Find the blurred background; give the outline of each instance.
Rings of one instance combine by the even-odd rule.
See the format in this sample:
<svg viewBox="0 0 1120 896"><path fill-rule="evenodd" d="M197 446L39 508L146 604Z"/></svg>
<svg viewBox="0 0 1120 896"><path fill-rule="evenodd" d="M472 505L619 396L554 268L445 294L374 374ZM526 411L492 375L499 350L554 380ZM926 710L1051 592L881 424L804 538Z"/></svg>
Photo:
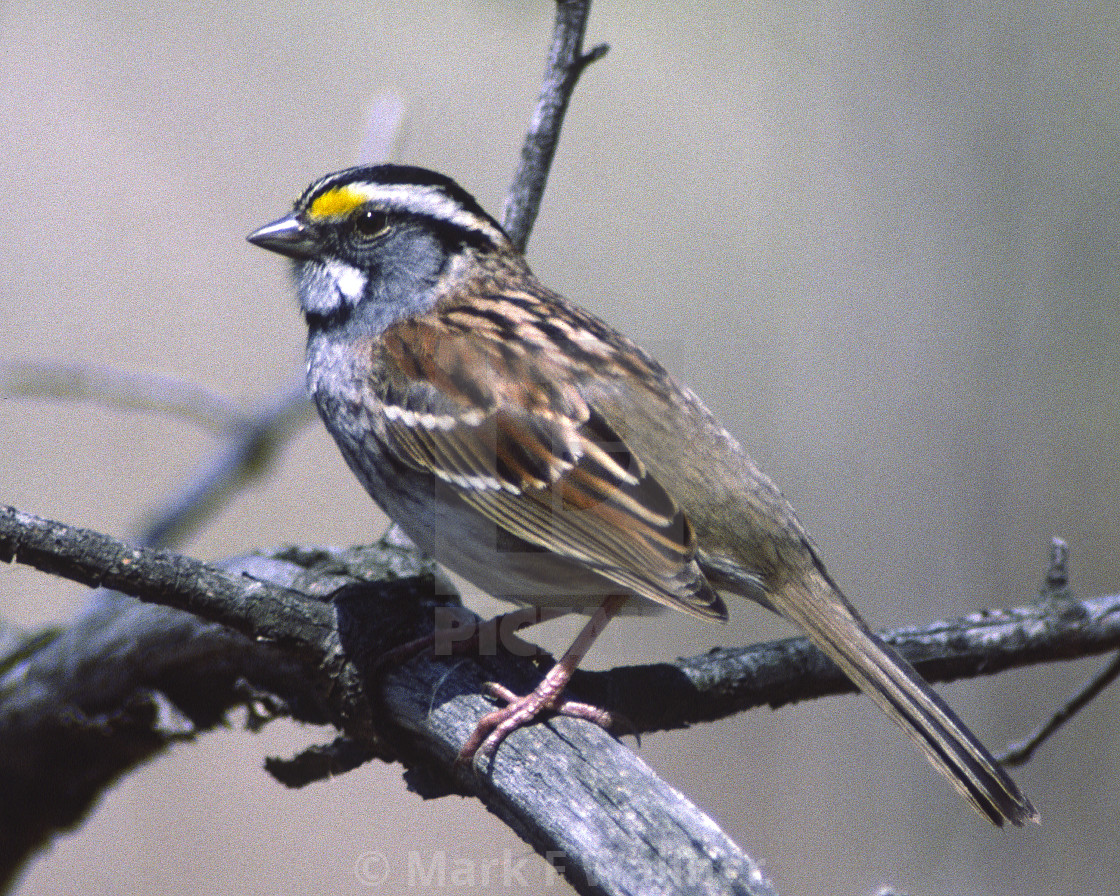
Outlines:
<svg viewBox="0 0 1120 896"><path fill-rule="evenodd" d="M587 41L612 45L578 87L528 254L541 278L641 341L704 397L797 506L836 578L875 626L911 624L1035 598L1053 534L1070 542L1074 591L1082 597L1114 592L1120 582L1120 383L1120 23L1112 3L599 3L593 9ZM388 94L406 110L395 159L447 171L498 215L543 71L554 6L543 0L351 2L117 3L8 0L0 10L0 357L90 364L181 377L251 406L300 375L304 334L281 261L244 243L247 232L284 212L309 180L357 161L370 105ZM974 815L865 699L833 699L642 739L641 756L716 818L762 864L783 893L871 893L884 884L918 895L1120 892L1117 692L1113 689L1014 775L1042 812L1043 826L1001 833ZM170 752L119 783L78 831L57 841L30 866L17 893L410 892L409 862L445 861L444 893L524 892L487 869L531 851L475 802L451 797L425 804L403 787L399 768L377 765L288 793L260 769L265 754L289 754L332 733L280 723L255 736L234 725ZM216 441L185 422L86 404L0 400L0 502L125 537L211 455ZM301 431L268 479L240 496L183 550L210 559L286 542L344 544L373 540L385 525L318 424ZM941 689L993 750L1029 731L1104 660L1037 667ZM725 628L674 616L624 620L607 629L587 666L654 661L793 633L758 607L735 605ZM0 568L0 614L25 626L65 619L80 610L87 592L24 569ZM574 627L564 620L536 632L544 645L561 650ZM531 890L562 889L535 857L527 864ZM363 870L383 860L390 877L378 888ZM466 601L484 615L501 607L469 591Z"/></svg>

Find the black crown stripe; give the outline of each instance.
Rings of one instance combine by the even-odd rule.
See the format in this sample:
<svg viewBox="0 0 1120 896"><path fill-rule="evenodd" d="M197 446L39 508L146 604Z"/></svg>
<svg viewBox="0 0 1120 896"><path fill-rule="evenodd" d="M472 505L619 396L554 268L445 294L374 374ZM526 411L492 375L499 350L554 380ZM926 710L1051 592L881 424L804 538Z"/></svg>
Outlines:
<svg viewBox="0 0 1120 896"><path fill-rule="evenodd" d="M482 208L475 198L450 177L422 167L386 164L371 166L357 166L324 176L314 183L305 191L296 204L297 209L306 209L317 196L329 189L336 189L354 183L364 182L392 186L434 187L469 213L482 219L504 234L504 230L499 223Z"/></svg>

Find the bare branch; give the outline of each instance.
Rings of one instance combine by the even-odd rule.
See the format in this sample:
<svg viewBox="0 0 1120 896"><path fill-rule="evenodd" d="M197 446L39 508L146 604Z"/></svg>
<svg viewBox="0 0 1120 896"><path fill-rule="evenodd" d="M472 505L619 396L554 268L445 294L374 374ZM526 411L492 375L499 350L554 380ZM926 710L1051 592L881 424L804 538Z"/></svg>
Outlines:
<svg viewBox="0 0 1120 896"><path fill-rule="evenodd" d="M143 527L140 543L149 546L170 546L181 542L194 532L236 493L267 472L275 458L297 431L314 419L314 412L301 376L298 383L286 388L255 412L243 415L241 423L228 434L227 444L204 464L203 468L185 484L179 494L168 499Z"/></svg>
<svg viewBox="0 0 1120 896"><path fill-rule="evenodd" d="M298 656L317 658L325 652L332 638L333 618L328 606L303 595L260 582L241 581L194 559L162 551L134 547L99 533L46 520L8 508L0 509L0 561L21 563L93 587L107 587L152 603L186 611L250 636L282 646Z"/></svg>
<svg viewBox="0 0 1120 896"><path fill-rule="evenodd" d="M448 591L410 550L387 543L338 555L320 551L290 551L286 556L221 570L159 551L133 548L100 534L47 521L10 509L0 510L0 559L14 559L89 584L101 583L226 623L249 635L252 645L269 644L297 664L306 680L301 692L347 737L318 756L307 754L284 767L299 783L315 776L303 766L350 763L374 756L394 756L406 766L413 784L430 795L451 790L476 796L586 893L773 893L756 865L709 819L657 777L636 756L596 726L564 718L510 736L483 774L454 767L454 757L491 703L478 692L492 677L519 688L538 674L532 662L501 653L481 660L420 658L375 679L370 672L389 645L415 636L418 627L430 626L435 594ZM21 755L7 750L4 710L21 690L26 670L16 667L0 685L0 777L16 780ZM154 724L148 700L144 712L127 716L130 733ZM51 700L46 709L69 714L74 700ZM28 750L30 735L22 730L19 747ZM310 595L333 594L333 606ZM617 822L620 811L629 820L624 831ZM96 662L107 662L99 642ZM243 639L231 649L245 650ZM316 716L305 708L300 717Z"/></svg>
<svg viewBox="0 0 1120 896"><path fill-rule="evenodd" d="M1049 719L1022 741L1010 745L997 757L1003 765L1016 766L1026 763L1038 748L1117 679L1120 675L1120 653L1111 662L1093 676L1073 695L1054 712Z"/></svg>
<svg viewBox="0 0 1120 896"><path fill-rule="evenodd" d="M272 693L285 693L284 711L308 721L324 721L303 666L280 652L185 613L100 592L78 621L29 655L4 657L12 661L0 676L0 838L0 891L28 857L56 833L77 826L114 781L169 745L187 739L220 723L230 709L247 701L238 682L250 681Z"/></svg>
<svg viewBox="0 0 1120 896"><path fill-rule="evenodd" d="M282 647L296 655L318 660L332 642L333 622L329 609L319 602L263 582L245 583L192 559L159 551L132 548L98 533L66 526L8 508L0 510L0 560L14 560L85 584L109 586L142 599L191 612ZM596 703L626 716L638 733L684 727L699 722L712 721L762 705L773 707L855 690L846 677L805 638L798 637L744 647L723 649L670 663L623 667L603 672L578 671L572 688ZM1082 601L1045 602L1007 610L987 610L957 619L883 633L883 637L931 681L947 681L990 674L1020 666L1089 656L1120 649L1120 594ZM245 598L247 593L266 595L273 604ZM660 696L655 706L642 696L654 692ZM326 580L330 590L346 580ZM383 629L384 620L370 623Z"/></svg>
<svg viewBox="0 0 1120 896"><path fill-rule="evenodd" d="M139 374L88 365L47 362L13 361L0 363L0 396L39 399L94 401L110 407L166 415L189 421L217 435L224 435L244 423L244 415L236 404L202 387L174 378L148 373Z"/></svg>
<svg viewBox="0 0 1120 896"><path fill-rule="evenodd" d="M394 756L405 765L416 788L429 794L452 791L476 795L542 854L563 855L574 884L583 892L673 892L685 875L699 875L721 893L730 887L727 876L755 882L745 892L768 892L752 863L682 796L668 789L633 754L595 727L563 717L511 735L484 776L453 768L456 753L490 703L478 693L484 680L499 680L518 691L534 684L539 673L531 662L501 653L477 659L417 659L376 679L369 673L385 650L431 625L435 594L448 591L407 547L385 543L368 550L380 553L375 564L358 548L342 554L294 549L258 567L232 566L235 571L253 570L253 579L158 551L134 549L109 538L9 510L0 511L0 559L14 559L90 584L104 583L229 624L297 664L305 678L302 717L328 719L346 736L319 754L272 764L291 783L304 783L321 773L374 756ZM638 731L678 727L761 704L775 705L851 689L845 678L804 639L791 639L664 664L580 674L572 686L580 695L627 715ZM977 613L957 621L898 631L886 637L925 674L935 680L985 674L1016 665L1086 655L1120 648L1120 595L1085 601L1048 601L1014 610ZM18 667L0 682L0 756L4 756L3 710L20 691ZM610 800L625 798L634 839L618 843L617 808L606 797L609 777ZM77 636L93 645L100 668L112 668L111 656L95 638ZM635 857L625 869L600 867L609 854ZM667 824L693 845L665 841ZM125 728L139 724L125 703ZM658 693L657 706L634 695ZM334 609L315 596L334 593ZM280 696L289 702L288 683L280 683ZM659 843L659 856L649 855L649 843Z"/></svg>
<svg viewBox="0 0 1120 896"><path fill-rule="evenodd" d="M672 663L619 668L603 672L578 671L571 687L590 701L625 715L640 732L678 728L766 705L775 708L800 701L855 691L851 682L806 639L801 637L738 648L722 649ZM971 678L1038 663L1079 658L1120 649L1120 594L1059 605L1049 603L1028 605L1010 610L988 610L952 620L882 633L882 637L910 661L927 680L936 682ZM656 707L636 695L658 693Z"/></svg>
<svg viewBox="0 0 1120 896"><path fill-rule="evenodd" d="M1046 575L1040 588L1040 596L1045 599L1061 599L1069 595L1069 551L1067 543L1062 538L1054 537L1051 541L1049 561L1047 565Z"/></svg>
<svg viewBox="0 0 1120 896"><path fill-rule="evenodd" d="M605 55L609 48L600 44L584 54L582 47L591 0L558 0L552 44L540 95L521 152L519 165L503 210L502 223L514 244L522 251L526 249L529 236L536 219L568 105L577 83L585 68Z"/></svg>
<svg viewBox="0 0 1120 896"><path fill-rule="evenodd" d="M315 416L301 380L251 412L201 387L171 377L123 372L109 368L41 362L11 362L0 364L0 395L42 399L95 401L110 407L162 414L192 422L226 441L224 445L183 487L180 493L168 499L143 527L139 541L146 546L169 546L185 540L237 492L264 474L285 444Z"/></svg>

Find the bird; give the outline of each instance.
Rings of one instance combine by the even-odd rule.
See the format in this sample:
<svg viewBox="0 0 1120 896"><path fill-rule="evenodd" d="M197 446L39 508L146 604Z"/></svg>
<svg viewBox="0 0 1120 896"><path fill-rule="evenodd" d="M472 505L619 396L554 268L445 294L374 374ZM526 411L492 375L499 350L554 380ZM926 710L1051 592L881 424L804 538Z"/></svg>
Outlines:
<svg viewBox="0 0 1120 896"><path fill-rule="evenodd" d="M1038 813L994 757L904 658L873 634L834 581L789 502L703 402L637 343L539 281L502 227L460 184L442 174L410 165L357 166L321 177L309 186L287 214L248 235L249 242L290 258L300 308L308 326L307 385L327 429L369 495L421 550L494 597L549 611L574 610L592 615L570 648L529 695L500 692L506 704L483 717L460 753L461 761L492 753L507 734L549 710L569 709L563 689L596 636L621 610L656 604L711 622L728 619L723 594L752 599L792 622L900 727L976 810L996 824L1038 821Z"/></svg>

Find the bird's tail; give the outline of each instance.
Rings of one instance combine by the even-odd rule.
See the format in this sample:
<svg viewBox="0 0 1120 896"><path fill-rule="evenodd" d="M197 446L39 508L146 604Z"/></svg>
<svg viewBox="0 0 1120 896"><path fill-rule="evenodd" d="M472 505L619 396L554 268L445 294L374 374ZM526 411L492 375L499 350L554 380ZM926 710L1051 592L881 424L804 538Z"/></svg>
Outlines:
<svg viewBox="0 0 1120 896"><path fill-rule="evenodd" d="M873 634L822 569L813 569L801 578L790 577L779 587L768 589L767 598L775 610L803 629L812 641L837 664L859 689L870 696L922 749L930 761L979 812L999 826L1007 821L1016 825L1039 820L1038 813L991 754L907 661Z"/></svg>

